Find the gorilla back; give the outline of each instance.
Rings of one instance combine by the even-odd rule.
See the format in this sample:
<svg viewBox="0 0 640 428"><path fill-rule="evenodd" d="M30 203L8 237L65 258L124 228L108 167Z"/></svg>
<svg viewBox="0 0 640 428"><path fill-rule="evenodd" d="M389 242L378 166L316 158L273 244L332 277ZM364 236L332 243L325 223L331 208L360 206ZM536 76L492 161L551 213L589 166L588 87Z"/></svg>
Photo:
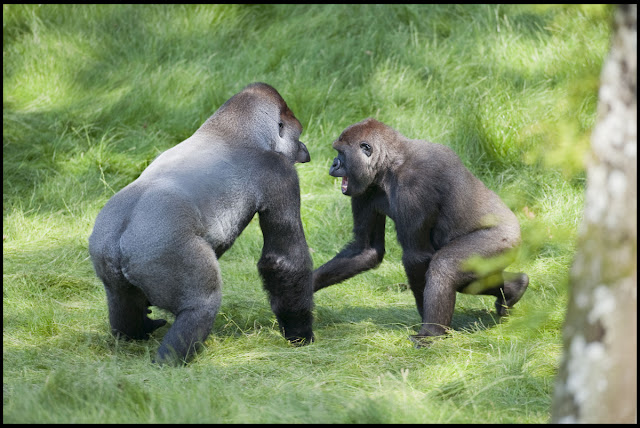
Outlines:
<svg viewBox="0 0 640 428"><path fill-rule="evenodd" d="M110 322L113 334L133 339L146 339L152 331L165 324L166 320L153 320L148 317L150 305L170 310L177 318L163 339L155 359L158 363L186 361L209 334L221 302L221 278L218 260L258 212L264 243L258 269L283 335L294 344L312 342L312 306L311 261L300 217L300 201L298 177L293 163L310 161L306 146L298 140L303 128L275 88L263 83L250 84L222 105L191 137L158 156L139 177L112 197L100 212L89 240L89 250L94 267L106 290Z"/></svg>

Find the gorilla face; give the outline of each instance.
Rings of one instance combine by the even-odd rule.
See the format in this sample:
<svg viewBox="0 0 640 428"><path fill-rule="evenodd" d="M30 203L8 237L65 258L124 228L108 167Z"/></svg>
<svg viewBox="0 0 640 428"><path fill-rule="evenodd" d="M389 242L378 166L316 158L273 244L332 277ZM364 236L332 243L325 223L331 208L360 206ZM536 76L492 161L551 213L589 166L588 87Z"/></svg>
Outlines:
<svg viewBox="0 0 640 428"><path fill-rule="evenodd" d="M371 186L376 184L377 166L384 152L383 147L378 142L378 134L370 132L371 128L367 120L348 127L333 144L333 148L339 153L334 160L329 172L332 177L342 177L341 189L343 194L350 196L357 196L362 194Z"/></svg>
<svg viewBox="0 0 640 428"><path fill-rule="evenodd" d="M244 140L256 142L263 148L280 153L293 163L304 163L310 161L310 155L305 145L298 140L303 129L301 124L280 94L272 86L258 82L249 85L230 99L218 110L214 116L220 116L221 120L236 132L240 130L248 137Z"/></svg>
<svg viewBox="0 0 640 428"><path fill-rule="evenodd" d="M341 189L342 193L348 196L357 196L365 192L369 186L373 184L374 177L369 166L367 157L369 157L372 150L371 146L367 141L363 141L357 144L357 148L347 147L338 150L338 155L334 160L329 172L330 175L336 177L342 177Z"/></svg>
<svg viewBox="0 0 640 428"><path fill-rule="evenodd" d="M282 108L280 115L280 119L278 122L278 138L275 147L275 151L281 153L296 163L304 163L310 161L310 156L307 148L303 142L299 141L299 137L302 131L302 127L299 121L294 115L284 102Z"/></svg>

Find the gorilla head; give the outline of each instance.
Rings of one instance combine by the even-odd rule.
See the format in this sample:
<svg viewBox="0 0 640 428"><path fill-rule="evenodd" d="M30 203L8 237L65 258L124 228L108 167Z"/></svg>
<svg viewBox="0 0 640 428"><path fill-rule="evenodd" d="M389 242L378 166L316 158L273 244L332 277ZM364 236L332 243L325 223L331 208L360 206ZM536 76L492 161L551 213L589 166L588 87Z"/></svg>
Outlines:
<svg viewBox="0 0 640 428"><path fill-rule="evenodd" d="M265 149L282 154L293 162L305 163L310 161L310 156L306 147L299 139L302 130L302 126L279 93L269 85L258 82L249 85L222 105L219 110L202 126L206 128L214 121L218 128L229 128L229 132L237 135L241 134L249 137L244 141L258 142Z"/></svg>
<svg viewBox="0 0 640 428"><path fill-rule="evenodd" d="M358 196L365 192L370 186L378 184L384 169L393 164L398 154L392 146L395 139L395 131L375 119L367 119L345 129L332 146L338 153L330 169L329 174L335 177L342 177L341 189L343 194L350 196Z"/></svg>

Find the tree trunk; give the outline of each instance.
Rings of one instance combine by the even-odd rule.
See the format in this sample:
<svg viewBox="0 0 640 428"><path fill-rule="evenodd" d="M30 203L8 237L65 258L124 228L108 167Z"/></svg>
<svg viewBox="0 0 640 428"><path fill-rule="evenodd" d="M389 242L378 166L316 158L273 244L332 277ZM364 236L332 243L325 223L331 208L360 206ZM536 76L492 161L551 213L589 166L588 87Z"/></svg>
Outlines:
<svg viewBox="0 0 640 428"><path fill-rule="evenodd" d="M551 419L551 423L637 423L637 136L637 5L621 5L616 8L611 50L602 70L597 122L592 135L592 152L588 167L584 215L578 234L577 251L570 275L570 298L563 333L564 348L563 358L555 385Z"/></svg>

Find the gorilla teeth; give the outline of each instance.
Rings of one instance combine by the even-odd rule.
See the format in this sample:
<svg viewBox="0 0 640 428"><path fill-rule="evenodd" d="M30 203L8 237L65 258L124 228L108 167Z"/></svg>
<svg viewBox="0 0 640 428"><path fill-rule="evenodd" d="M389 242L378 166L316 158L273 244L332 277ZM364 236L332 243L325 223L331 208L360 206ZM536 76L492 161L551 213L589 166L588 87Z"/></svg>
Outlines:
<svg viewBox="0 0 640 428"><path fill-rule="evenodd" d="M343 194L346 193L348 186L348 179L345 175L342 179L341 190Z"/></svg>

